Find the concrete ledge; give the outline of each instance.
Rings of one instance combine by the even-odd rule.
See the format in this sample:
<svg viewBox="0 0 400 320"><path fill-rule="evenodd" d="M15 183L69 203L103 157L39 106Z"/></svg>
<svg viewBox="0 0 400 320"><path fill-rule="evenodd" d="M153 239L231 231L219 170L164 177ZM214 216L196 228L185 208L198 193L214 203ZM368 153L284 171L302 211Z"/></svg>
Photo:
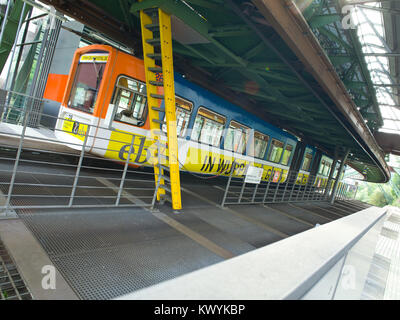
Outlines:
<svg viewBox="0 0 400 320"><path fill-rule="evenodd" d="M39 243L36 239L20 219L12 219L8 220L0 220L0 236L4 244L15 262L20 273L31 293L34 299L45 300L74 300L79 299L59 272L56 269L56 289L48 289L46 290L42 288L42 280L45 275L41 273L44 265L53 265L49 258Z"/></svg>
<svg viewBox="0 0 400 320"><path fill-rule="evenodd" d="M323 274L330 270L357 241L372 227L386 215L387 208L372 207L340 219L320 226L234 258L159 284L118 298L123 300L132 299L153 299L157 300L190 299L287 299L298 299L317 282Z"/></svg>

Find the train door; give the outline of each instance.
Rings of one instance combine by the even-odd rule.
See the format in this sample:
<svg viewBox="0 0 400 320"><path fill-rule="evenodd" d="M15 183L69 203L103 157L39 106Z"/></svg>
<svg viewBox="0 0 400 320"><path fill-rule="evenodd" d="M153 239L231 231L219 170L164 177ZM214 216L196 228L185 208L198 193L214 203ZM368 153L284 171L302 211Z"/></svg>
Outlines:
<svg viewBox="0 0 400 320"><path fill-rule="evenodd" d="M149 159L150 155L146 153L148 148L152 143L150 136L150 131L148 130L147 115L147 103L146 86L144 82L125 75L119 75L116 80L111 99L104 121L105 126L109 127L108 134L105 138L107 145L104 156L113 159L125 161L129 153L129 145L133 145L130 155L130 160L138 164L149 164Z"/></svg>
<svg viewBox="0 0 400 320"><path fill-rule="evenodd" d="M95 111L99 98L109 56L109 53L104 51L83 53L82 55L76 54L73 71L70 76L69 82L64 99L63 104L60 109L56 127L56 136L61 140L69 144L69 146L76 149L80 149L83 143L86 147L90 147L94 141L95 127L98 121Z"/></svg>
<svg viewBox="0 0 400 320"><path fill-rule="evenodd" d="M297 183L304 184L304 186L307 182L310 175L310 171L313 159L315 152L314 150L308 147L306 147L304 153L304 154L297 181Z"/></svg>

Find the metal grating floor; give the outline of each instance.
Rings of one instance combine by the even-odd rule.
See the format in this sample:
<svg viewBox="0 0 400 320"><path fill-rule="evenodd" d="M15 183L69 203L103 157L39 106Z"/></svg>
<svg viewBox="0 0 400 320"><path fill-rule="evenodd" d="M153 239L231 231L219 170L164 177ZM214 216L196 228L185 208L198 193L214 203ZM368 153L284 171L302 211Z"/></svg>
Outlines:
<svg viewBox="0 0 400 320"><path fill-rule="evenodd" d="M222 258L158 220L148 211L141 209L131 209L121 208L111 211L106 209L88 210L79 210L47 211L24 213L19 214L24 222L37 238L48 254L51 260L77 294L82 299L110 299L181 275L223 260Z"/></svg>
<svg viewBox="0 0 400 320"><path fill-rule="evenodd" d="M17 268L11 257L0 239L0 300L31 300L32 297Z"/></svg>

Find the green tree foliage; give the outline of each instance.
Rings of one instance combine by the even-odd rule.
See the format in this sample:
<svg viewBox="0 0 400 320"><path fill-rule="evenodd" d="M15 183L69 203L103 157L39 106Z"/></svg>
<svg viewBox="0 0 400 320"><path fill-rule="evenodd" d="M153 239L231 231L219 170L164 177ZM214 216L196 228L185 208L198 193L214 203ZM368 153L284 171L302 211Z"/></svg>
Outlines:
<svg viewBox="0 0 400 320"><path fill-rule="evenodd" d="M370 197L370 202L376 206L382 207L388 204L388 203L387 199L382 191L378 189L375 189L375 190Z"/></svg>
<svg viewBox="0 0 400 320"><path fill-rule="evenodd" d="M356 195L356 199L377 206L382 207L387 205L391 205L395 206L400 207L400 199L399 195L400 189L400 157L391 156L390 161L391 166L397 169L397 172L393 172L392 174L390 183L384 184L380 184L361 182L359 184L358 190Z"/></svg>

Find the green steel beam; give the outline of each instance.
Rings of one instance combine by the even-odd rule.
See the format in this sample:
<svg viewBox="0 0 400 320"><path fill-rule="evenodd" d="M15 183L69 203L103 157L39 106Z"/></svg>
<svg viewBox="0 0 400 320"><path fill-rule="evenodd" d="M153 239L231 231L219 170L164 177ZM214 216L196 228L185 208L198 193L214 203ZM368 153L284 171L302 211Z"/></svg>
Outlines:
<svg viewBox="0 0 400 320"><path fill-rule="evenodd" d="M264 43L260 42L259 44L255 46L246 53L245 54L243 57L244 59L249 60L256 56L263 50L265 50L265 46ZM215 78L218 79L222 77L223 75L228 73L232 71L235 68L226 68L222 70L217 74L216 73ZM257 68L251 68L254 70ZM243 66L239 66L239 68L241 67Z"/></svg>
<svg viewBox="0 0 400 320"><path fill-rule="evenodd" d="M158 7L168 14L176 16L202 35L204 36L208 36L208 33L211 27L207 20L198 13L183 2L182 1L166 0L143 0L143 1L134 3L131 5L130 10L131 13L136 13L141 10Z"/></svg>
<svg viewBox="0 0 400 320"><path fill-rule="evenodd" d="M297 102L293 100L289 100L281 99L276 96L268 94L262 90L256 90L252 91L247 89L244 85L233 83L225 82L224 84L228 86L233 90L249 94L256 97L267 100L271 102L277 103L301 113L302 115L306 111L312 112L312 114L316 115L320 118L324 120L328 120L332 118L323 110L324 109L319 110L319 105L313 104L314 103ZM299 107L301 110L303 111L299 111Z"/></svg>
<svg viewBox="0 0 400 320"><path fill-rule="evenodd" d="M252 30L248 27L245 25L234 25L232 26L226 26L217 28L213 28L209 30L208 35L212 37L232 37L245 36L251 34Z"/></svg>
<svg viewBox="0 0 400 320"><path fill-rule="evenodd" d="M310 26L341 46L347 53L347 55L330 55L329 57L332 63L336 66L341 66L347 63L352 63L350 67L345 73L343 79L348 89L353 91L363 87L368 89L358 93L366 96L375 110L376 118L380 127L383 124L379 108L376 99L375 89L372 84L370 76L356 31L352 29L348 30L340 29L341 23L336 23L342 19L341 9L338 3L333 3L326 1L321 1L317 4L314 0L314 3L308 7L304 14ZM363 79L357 79L365 83L359 86L358 83L354 83L355 70L357 66L360 68ZM348 41L346 41L332 32L328 27L334 27L338 34L344 35L344 39L347 36ZM357 62L352 62L352 60Z"/></svg>
<svg viewBox="0 0 400 320"><path fill-rule="evenodd" d="M177 50L175 46L175 52L181 53L182 54L187 55L198 58L199 59L203 59L213 66L218 65L218 62L212 60L208 53L204 53L197 49L192 46L181 44L180 43ZM179 49L179 46L183 47L185 49Z"/></svg>
<svg viewBox="0 0 400 320"><path fill-rule="evenodd" d="M219 1L215 0L211 1L201 0L187 0L185 1L193 5L196 5L210 9L219 11L224 12L224 1L222 0Z"/></svg>
<svg viewBox="0 0 400 320"><path fill-rule="evenodd" d="M24 19L31 8L31 5L26 4L24 12L22 12L24 2L21 0L16 0L10 10L8 17L3 17L1 24L3 21L3 19L6 19L3 33L3 37L0 46L0 70L2 70L8 58L10 52L14 44L19 22L21 15Z"/></svg>
<svg viewBox="0 0 400 320"><path fill-rule="evenodd" d="M366 84L366 82L360 81L344 81L345 86L349 89L356 89L365 88Z"/></svg>
<svg viewBox="0 0 400 320"><path fill-rule="evenodd" d="M369 107L370 102L368 100L360 99L355 99L355 102L358 107L363 108Z"/></svg>
<svg viewBox="0 0 400 320"><path fill-rule="evenodd" d="M356 59L352 56L348 55L341 55L337 56L333 55L329 55L329 58L334 65L342 65L347 63L351 63Z"/></svg>
<svg viewBox="0 0 400 320"><path fill-rule="evenodd" d="M328 14L324 15L312 16L312 18L308 21L311 27L314 28L319 28L337 21L341 20L341 16L338 14Z"/></svg>
<svg viewBox="0 0 400 320"><path fill-rule="evenodd" d="M322 27L318 29L321 34L323 34L331 40L335 42L340 44L343 47L349 51L352 51L352 49L350 45L341 38L336 35L330 31L325 28Z"/></svg>
<svg viewBox="0 0 400 320"><path fill-rule="evenodd" d="M355 50L354 50L357 55L358 59L360 62L360 67L364 78L367 83L368 90L371 94L370 93L370 97L372 100L372 105L377 115L378 125L380 128L383 124L383 121L376 96L376 92L374 87L372 83L371 77L365 60L361 46L361 44L355 31L356 30L348 30L350 37L355 48Z"/></svg>
<svg viewBox="0 0 400 320"><path fill-rule="evenodd" d="M129 16L129 7L126 1L124 0L118 0L119 2L120 7L121 7L125 23L128 25L130 33L134 28L134 26L132 21Z"/></svg>

